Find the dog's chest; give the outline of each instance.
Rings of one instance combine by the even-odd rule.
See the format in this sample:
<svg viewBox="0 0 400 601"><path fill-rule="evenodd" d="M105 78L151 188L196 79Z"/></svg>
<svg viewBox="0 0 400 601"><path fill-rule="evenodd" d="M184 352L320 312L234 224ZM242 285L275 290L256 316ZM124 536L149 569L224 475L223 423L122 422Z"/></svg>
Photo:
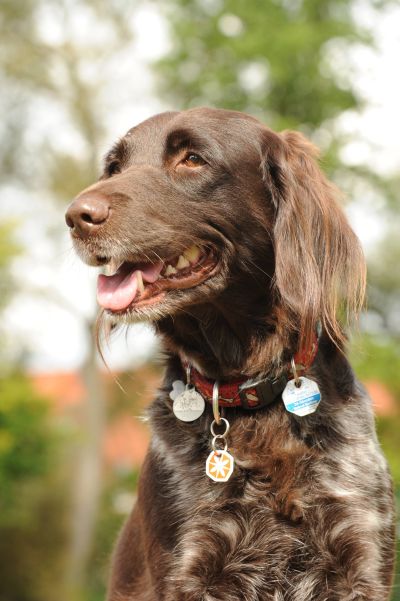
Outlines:
<svg viewBox="0 0 400 601"><path fill-rule="evenodd" d="M197 429L191 425L180 422L165 405L162 417L154 429L152 448L158 469L162 468L163 496L170 499L166 506L174 513L174 523L181 524L192 521L193 516L202 515L204 520L217 510L231 513L232 504L244 506L249 515L257 515L270 521L269 529L281 531L283 526L301 527L307 508L313 505L315 499L321 492L321 475L319 467L323 461L321 452L306 444L302 438L294 433L292 417L287 415L283 407L277 407L269 413L261 416L251 414L232 420L228 441L228 448L234 459L235 468L228 482L213 482L206 476L206 461L211 449L211 436L207 419ZM326 467L327 481L334 482L336 476ZM160 477L156 487L160 493ZM177 538L181 533L177 527Z"/></svg>
<svg viewBox="0 0 400 601"><path fill-rule="evenodd" d="M378 567L376 547L372 543L385 527L390 527L390 515L385 526L379 507L369 501L371 495L390 505L390 493L379 452L370 440L365 447L339 448L326 454L307 444L293 432L293 424L281 409L262 419L252 416L232 422L228 448L235 459L235 470L230 480L224 484L211 481L205 474L205 462L210 449L207 428L195 433L193 428L176 423L169 413L155 431L151 453L157 467L150 468L156 475L152 492L158 499L157 519L164 548L169 549L171 563L168 569L168 582L174 581L173 591L166 593L166 599L201 599L208 586L217 591L219 581L224 582L223 599L279 599L280 592L275 587L276 582L284 582L290 577L294 591L305 589L305 576L317 565L319 570L337 572L342 569L341 561L332 550L337 545L347 548L361 543L366 547L371 574ZM374 483L380 482L381 492L369 490L364 476L372 470ZM258 597L255 591L275 591L278 597Z"/></svg>

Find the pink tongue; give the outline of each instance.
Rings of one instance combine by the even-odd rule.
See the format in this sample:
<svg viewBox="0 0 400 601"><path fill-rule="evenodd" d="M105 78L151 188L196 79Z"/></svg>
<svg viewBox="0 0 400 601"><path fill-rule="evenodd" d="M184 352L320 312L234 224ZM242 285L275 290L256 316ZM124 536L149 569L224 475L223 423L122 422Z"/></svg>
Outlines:
<svg viewBox="0 0 400 601"><path fill-rule="evenodd" d="M132 303L136 296L138 287L138 283L136 274L139 270L137 269L128 273L125 271L109 276L102 274L98 276L97 293L97 300L100 306L113 311L117 311L125 309ZM141 270L143 279L146 282L152 283L156 280L164 264L161 261L156 264L150 264Z"/></svg>

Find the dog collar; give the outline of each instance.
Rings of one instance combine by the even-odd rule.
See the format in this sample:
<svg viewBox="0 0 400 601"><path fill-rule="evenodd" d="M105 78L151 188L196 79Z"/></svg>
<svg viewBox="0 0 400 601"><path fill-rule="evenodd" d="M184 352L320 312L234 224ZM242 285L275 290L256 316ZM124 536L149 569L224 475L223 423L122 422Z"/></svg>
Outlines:
<svg viewBox="0 0 400 601"><path fill-rule="evenodd" d="M218 405L222 407L241 407L248 410L252 410L267 406L271 404L280 397L288 381L292 377L290 367L288 370L277 377L268 376L261 379L249 379L244 377L227 382L220 382L218 389ZM190 370L190 382L206 401L213 403L213 393L215 381L208 379L192 366ZM294 355L294 361L296 372L303 375L311 366L317 353L318 347L318 340L316 336L310 348L301 350Z"/></svg>

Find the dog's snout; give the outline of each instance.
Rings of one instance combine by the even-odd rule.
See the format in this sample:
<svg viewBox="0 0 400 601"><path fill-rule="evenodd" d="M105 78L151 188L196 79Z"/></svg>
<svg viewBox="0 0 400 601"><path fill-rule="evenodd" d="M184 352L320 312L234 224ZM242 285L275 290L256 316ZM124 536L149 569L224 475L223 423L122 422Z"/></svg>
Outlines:
<svg viewBox="0 0 400 601"><path fill-rule="evenodd" d="M105 197L98 195L79 197L71 203L66 213L65 217L67 225L79 236L84 236L88 235L101 226L107 221L110 213L109 203Z"/></svg>

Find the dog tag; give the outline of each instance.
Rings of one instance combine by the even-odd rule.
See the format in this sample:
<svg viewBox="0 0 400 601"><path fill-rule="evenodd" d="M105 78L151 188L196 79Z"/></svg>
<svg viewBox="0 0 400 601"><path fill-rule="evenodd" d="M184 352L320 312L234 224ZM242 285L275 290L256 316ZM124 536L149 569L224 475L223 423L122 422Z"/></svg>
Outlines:
<svg viewBox="0 0 400 601"><path fill-rule="evenodd" d="M203 398L195 389L185 385L182 381L178 380L173 382L173 388L170 393L170 397L173 401L173 413L180 421L189 422L196 420L203 414L205 407L205 402Z"/></svg>
<svg viewBox="0 0 400 601"><path fill-rule="evenodd" d="M206 463L206 473L209 478L216 482L227 482L233 473L234 465L234 459L227 450L213 450L208 457Z"/></svg>
<svg viewBox="0 0 400 601"><path fill-rule="evenodd" d="M302 383L299 387L295 385L296 380L294 379L288 381L282 394L282 398L285 405L286 410L298 416L305 416L316 411L321 399L321 395L317 382L302 376L297 379Z"/></svg>

